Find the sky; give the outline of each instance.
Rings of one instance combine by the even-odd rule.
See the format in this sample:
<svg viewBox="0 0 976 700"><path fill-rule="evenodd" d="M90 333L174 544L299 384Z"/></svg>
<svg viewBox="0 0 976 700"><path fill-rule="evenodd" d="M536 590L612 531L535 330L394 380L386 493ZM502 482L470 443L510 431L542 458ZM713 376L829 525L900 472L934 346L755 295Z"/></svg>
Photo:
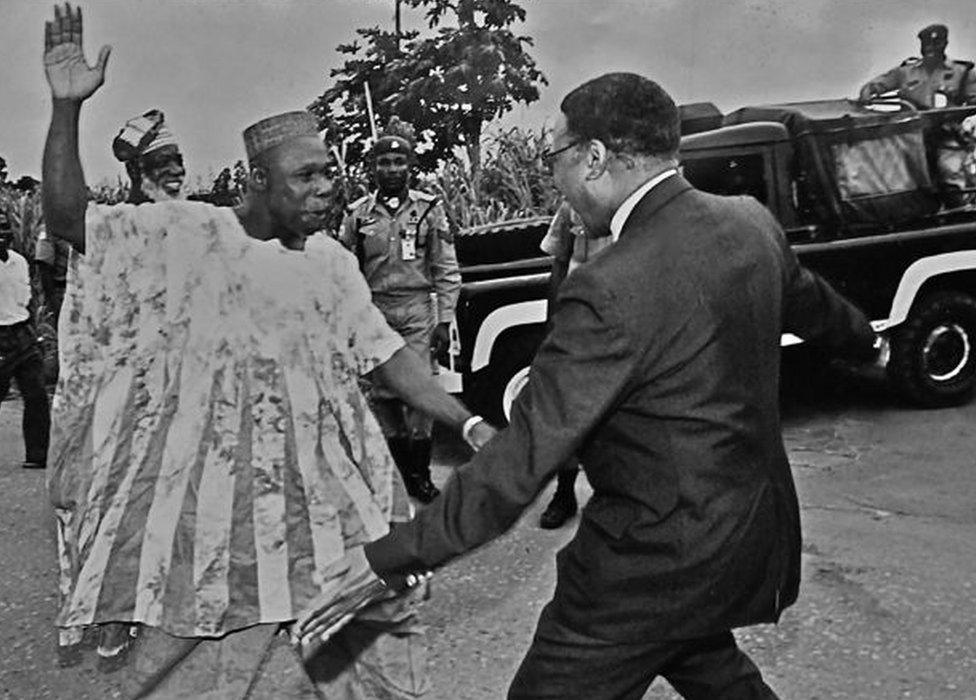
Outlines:
<svg viewBox="0 0 976 700"><path fill-rule="evenodd" d="M535 40L530 52L549 81L536 104L514 109L498 126L518 125L535 129L552 122L562 96L577 85L606 71L637 71L659 82L679 102L712 101L725 112L749 104L854 96L862 82L918 53L917 30L933 21L949 25L949 57L976 59L976 16L968 0L692 0L519 0L528 15L514 30ZM155 106L163 110L184 151L191 183L204 180L244 156L240 132L249 124L267 115L308 106L329 84L329 71L343 62L335 47L354 40L356 27L392 26L394 0L89 0L83 3L86 53L93 62L101 44L113 45L104 86L84 105L81 126L81 156L89 182L111 181L125 173L111 153L110 142L126 120ZM51 16L53 4L42 0L0 0L0 155L7 159L9 177L38 176L51 101L42 68L43 22ZM404 7L404 27L424 28L422 14Z"/></svg>

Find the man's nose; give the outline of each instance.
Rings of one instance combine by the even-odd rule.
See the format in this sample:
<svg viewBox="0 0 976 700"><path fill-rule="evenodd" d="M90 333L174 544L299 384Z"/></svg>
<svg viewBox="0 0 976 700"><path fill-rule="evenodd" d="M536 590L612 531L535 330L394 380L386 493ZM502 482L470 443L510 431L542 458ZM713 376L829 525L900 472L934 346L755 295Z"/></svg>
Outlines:
<svg viewBox="0 0 976 700"><path fill-rule="evenodd" d="M318 175L314 181L314 191L317 196L324 197L329 195L333 189L333 178L323 175Z"/></svg>

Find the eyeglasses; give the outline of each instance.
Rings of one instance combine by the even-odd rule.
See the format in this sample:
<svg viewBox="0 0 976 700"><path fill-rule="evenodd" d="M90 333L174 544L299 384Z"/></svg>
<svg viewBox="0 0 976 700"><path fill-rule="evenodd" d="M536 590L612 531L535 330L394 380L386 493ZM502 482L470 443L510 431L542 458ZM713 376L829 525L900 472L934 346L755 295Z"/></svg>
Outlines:
<svg viewBox="0 0 976 700"><path fill-rule="evenodd" d="M582 143L583 139L576 139L564 146L555 150L546 150L541 153L540 157L544 167L551 169L558 155Z"/></svg>

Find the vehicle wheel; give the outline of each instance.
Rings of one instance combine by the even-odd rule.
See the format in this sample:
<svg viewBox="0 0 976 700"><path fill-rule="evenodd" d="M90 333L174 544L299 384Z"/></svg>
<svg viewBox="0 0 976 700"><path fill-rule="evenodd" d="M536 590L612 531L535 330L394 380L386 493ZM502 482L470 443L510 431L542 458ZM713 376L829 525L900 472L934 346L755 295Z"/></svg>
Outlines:
<svg viewBox="0 0 976 700"><path fill-rule="evenodd" d="M887 370L889 378L901 394L911 401L926 407L936 407L958 405L968 400L976 387L976 299L967 294L958 292L939 292L921 299L912 310L906 322L894 330L891 340L891 355Z"/></svg>
<svg viewBox="0 0 976 700"><path fill-rule="evenodd" d="M502 336L497 343L488 366L480 372L473 393L465 397L467 404L496 426L506 425L510 414L511 405L528 380L529 367L544 336L544 326L539 325L512 331Z"/></svg>

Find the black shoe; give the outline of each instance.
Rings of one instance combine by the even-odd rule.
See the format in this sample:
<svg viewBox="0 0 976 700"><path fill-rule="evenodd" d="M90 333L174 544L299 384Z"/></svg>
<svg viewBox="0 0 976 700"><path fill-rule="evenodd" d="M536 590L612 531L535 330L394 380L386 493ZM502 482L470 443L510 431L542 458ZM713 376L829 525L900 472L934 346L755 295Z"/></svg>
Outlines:
<svg viewBox="0 0 976 700"><path fill-rule="evenodd" d="M577 510L577 505L575 497L565 497L557 494L542 514L539 523L540 527L544 529L557 529L562 526L576 514Z"/></svg>
<svg viewBox="0 0 976 700"><path fill-rule="evenodd" d="M410 469L410 477L406 479L408 493L422 503L427 504L434 500L440 493L439 489L432 483L430 465L432 443L430 439L412 439L410 443L411 464Z"/></svg>
<svg viewBox="0 0 976 700"><path fill-rule="evenodd" d="M423 504L427 504L434 500L440 493L439 489L436 487L429 478L423 480L417 479L408 481L407 486L407 491L409 495L415 498Z"/></svg>
<svg viewBox="0 0 976 700"><path fill-rule="evenodd" d="M46 462L30 461L24 461L21 466L25 469L39 469L41 470L46 469Z"/></svg>

